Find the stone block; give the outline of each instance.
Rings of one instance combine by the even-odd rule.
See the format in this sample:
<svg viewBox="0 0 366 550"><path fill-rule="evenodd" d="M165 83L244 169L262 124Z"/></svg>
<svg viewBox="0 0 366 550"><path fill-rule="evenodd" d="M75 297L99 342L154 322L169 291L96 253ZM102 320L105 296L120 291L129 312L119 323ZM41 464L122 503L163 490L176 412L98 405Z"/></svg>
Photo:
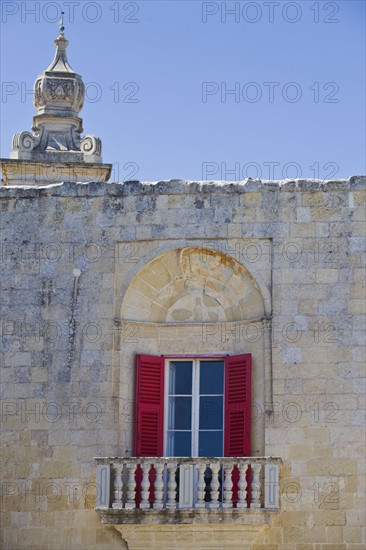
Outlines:
<svg viewBox="0 0 366 550"><path fill-rule="evenodd" d="M301 362L301 358L302 356L301 352L301 348L295 347L289 347L284 349L283 354L283 360L285 364L288 363L297 363Z"/></svg>
<svg viewBox="0 0 366 550"><path fill-rule="evenodd" d="M308 206L312 207L317 206L324 206L327 204L326 201L326 196L325 194L321 192L303 191L300 196L301 200L301 205L304 206L308 207Z"/></svg>
<svg viewBox="0 0 366 550"><path fill-rule="evenodd" d="M299 207L297 208L296 209L296 218L297 222L303 223L310 222L311 220L311 208L309 207Z"/></svg>
<svg viewBox="0 0 366 550"><path fill-rule="evenodd" d="M316 282L319 283L325 283L330 284L338 282L339 277L339 273L338 269L321 269L321 268L316 270Z"/></svg>
<svg viewBox="0 0 366 550"><path fill-rule="evenodd" d="M349 544L352 543L360 543L364 542L363 537L363 532L362 527L349 527L347 524L343 529L343 541Z"/></svg>
<svg viewBox="0 0 366 550"><path fill-rule="evenodd" d="M361 206L365 205L366 201L366 192L363 188L362 190L357 190L353 191L354 203L357 206Z"/></svg>
<svg viewBox="0 0 366 550"><path fill-rule="evenodd" d="M286 527L286 525L283 529L283 542L286 543L299 543L303 541L304 539L304 528L296 527L297 526Z"/></svg>
<svg viewBox="0 0 366 550"><path fill-rule="evenodd" d="M290 234L289 232L290 237L303 237L301 238L308 237L315 237L316 235L316 225L313 223L295 223L297 224L292 224L290 227Z"/></svg>
<svg viewBox="0 0 366 550"><path fill-rule="evenodd" d="M316 527L316 526L309 529L308 528L305 532L304 540L307 542L318 543L326 542L326 532L323 526Z"/></svg>
<svg viewBox="0 0 366 550"><path fill-rule="evenodd" d="M240 196L240 200L239 202L240 206L259 206L262 202L262 194L257 192L247 192L241 195Z"/></svg>
<svg viewBox="0 0 366 550"><path fill-rule="evenodd" d="M366 421L366 411L362 410L358 411L352 411L351 418L351 424L354 426L364 426Z"/></svg>
<svg viewBox="0 0 366 550"><path fill-rule="evenodd" d="M346 525L346 516L345 512L341 511L334 511L330 511L316 512L314 515L317 525L323 525L327 527L330 526L342 526Z"/></svg>

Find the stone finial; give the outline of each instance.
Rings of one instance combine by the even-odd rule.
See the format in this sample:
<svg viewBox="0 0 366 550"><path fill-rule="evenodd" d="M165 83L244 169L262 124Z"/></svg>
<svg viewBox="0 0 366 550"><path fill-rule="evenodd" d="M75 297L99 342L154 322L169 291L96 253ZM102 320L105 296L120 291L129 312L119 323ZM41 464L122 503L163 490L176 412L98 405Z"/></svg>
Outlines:
<svg viewBox="0 0 366 550"><path fill-rule="evenodd" d="M83 131L82 120L78 115L84 105L85 87L81 76L72 69L68 61L66 53L68 42L64 35L62 26L59 35L55 41L56 51L52 63L37 77L34 87L34 106L37 111L37 115L33 117L33 133L27 131L14 134L10 159L19 161L35 163L67 165L72 165L70 181L90 181L94 179L95 173L91 169L91 165L98 165L101 181L107 181L110 174L110 165L102 165L102 146L100 138L90 135L80 138ZM14 161L10 170L4 170L8 174L13 173L15 168ZM41 174L43 170L37 170L37 174ZM43 181L48 182L46 174ZM89 165L89 170L83 165ZM39 182L43 183L41 175ZM77 164L81 168L76 170Z"/></svg>
<svg viewBox="0 0 366 550"><path fill-rule="evenodd" d="M65 116L77 116L83 107L85 92L85 88L81 76L74 72L67 59L66 50L69 42L65 38L62 31L58 38L54 41L56 45L56 52L53 60L47 69L40 74L36 80L34 87L34 105L39 115L44 114L49 114Z"/></svg>

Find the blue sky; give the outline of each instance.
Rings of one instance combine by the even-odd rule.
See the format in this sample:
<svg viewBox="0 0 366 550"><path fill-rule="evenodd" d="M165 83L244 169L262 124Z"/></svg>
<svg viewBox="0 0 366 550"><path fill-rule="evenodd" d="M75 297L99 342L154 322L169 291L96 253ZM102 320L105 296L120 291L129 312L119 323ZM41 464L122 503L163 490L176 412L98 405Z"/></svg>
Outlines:
<svg viewBox="0 0 366 550"><path fill-rule="evenodd" d="M167 1L103 2L8 2L3 0L1 7L1 157L9 157L12 136L16 131L30 130L34 113L30 91L38 73L48 66L54 55L53 39L57 37L59 11L65 11L65 36L69 39L68 56L72 68L80 74L87 85L87 99L81 114L84 121L84 131L101 137L103 145L103 161L114 164L113 180L138 179L148 181L176 178L199 180L223 179L233 181L256 176L266 179L289 177L345 178L365 173L365 43L364 39L365 3L361 1L235 2Z"/></svg>

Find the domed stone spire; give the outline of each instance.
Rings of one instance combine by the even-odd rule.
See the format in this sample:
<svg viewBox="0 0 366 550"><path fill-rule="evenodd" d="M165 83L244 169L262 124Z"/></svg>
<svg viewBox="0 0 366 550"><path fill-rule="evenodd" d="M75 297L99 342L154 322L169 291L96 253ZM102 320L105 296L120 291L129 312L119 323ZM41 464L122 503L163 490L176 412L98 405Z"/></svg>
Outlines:
<svg viewBox="0 0 366 550"><path fill-rule="evenodd" d="M55 41L56 47L56 51L54 59L48 68L39 75L34 86L34 105L39 114L49 114L67 116L77 116L83 107L85 88L81 76L74 72L67 59L66 50L68 43L62 31L59 36Z"/></svg>
<svg viewBox="0 0 366 550"><path fill-rule="evenodd" d="M47 69L40 73L34 84L34 98L33 102L38 114L33 117L33 134L27 131L15 134L13 138L13 148L10 154L10 158L18 161L30 161L38 163L51 163L53 168L58 167L62 181L78 181L82 182L96 180L107 181L110 175L111 165L102 165L101 140L95 136L87 135L81 139L82 127L82 119L78 116L83 106L85 93L85 87L81 76L72 69L67 59L66 50L68 43L64 35L62 26L58 37L55 41L56 49L54 59ZM5 167L3 162L4 183L19 185L18 177L10 178L10 173L14 172L15 165L8 159ZM42 174L42 170L38 170L36 183L54 183L48 175ZM30 177L26 177L26 183L22 177L22 184L28 185ZM61 168L66 162L68 166L67 173Z"/></svg>

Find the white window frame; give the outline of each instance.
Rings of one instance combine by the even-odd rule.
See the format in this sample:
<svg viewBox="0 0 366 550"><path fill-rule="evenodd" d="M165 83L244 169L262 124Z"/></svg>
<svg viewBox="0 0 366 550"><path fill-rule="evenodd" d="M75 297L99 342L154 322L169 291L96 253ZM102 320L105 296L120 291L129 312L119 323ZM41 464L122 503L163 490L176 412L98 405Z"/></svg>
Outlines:
<svg viewBox="0 0 366 550"><path fill-rule="evenodd" d="M192 401L191 450L190 457L198 457L199 443L199 402L200 396L199 389L200 361L222 361L225 369L225 356L203 356L185 357L178 357L170 356L164 360L164 456L167 456L168 442L168 428L169 406L169 368L170 362L192 362ZM224 450L225 406L225 375L224 373L223 386L223 413L222 436L222 447Z"/></svg>

